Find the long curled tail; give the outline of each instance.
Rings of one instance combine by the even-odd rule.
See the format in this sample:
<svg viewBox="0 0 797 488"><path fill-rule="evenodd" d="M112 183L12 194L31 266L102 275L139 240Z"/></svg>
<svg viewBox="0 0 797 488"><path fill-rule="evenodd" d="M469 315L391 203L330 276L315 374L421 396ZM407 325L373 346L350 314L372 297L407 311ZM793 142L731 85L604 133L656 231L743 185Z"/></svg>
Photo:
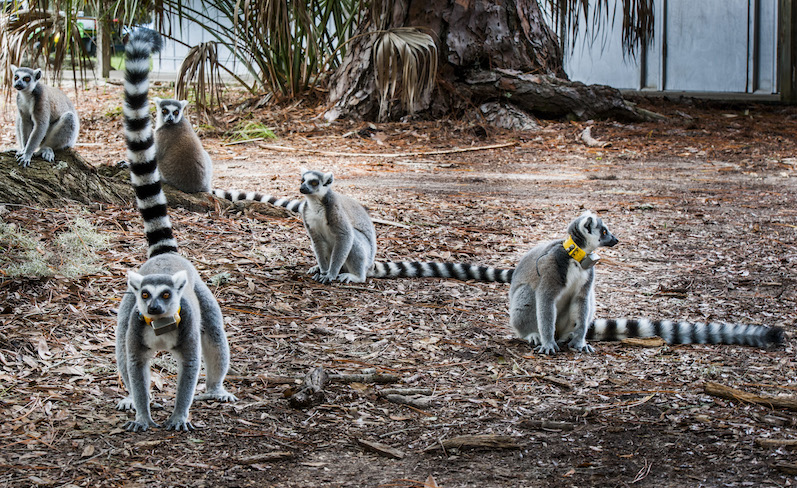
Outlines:
<svg viewBox="0 0 797 488"><path fill-rule="evenodd" d="M636 319L598 319L593 322L588 330L587 339L599 341L616 341L626 338L659 336L669 344L726 344L747 345L761 347L780 344L784 341L784 332L782 328L757 325L730 324L717 322L701 323L680 322L664 320Z"/></svg>
<svg viewBox="0 0 797 488"><path fill-rule="evenodd" d="M167 200L162 190L160 173L157 166L154 138L149 108L148 97L150 62L151 54L160 51L162 44L161 36L156 32L146 29L140 29L131 34L125 49L124 116L124 127L127 146L127 155L131 171L131 182L135 190L137 206L143 218L148 246L148 257L177 251L177 243L173 236L172 225L168 216Z"/></svg>
<svg viewBox="0 0 797 488"><path fill-rule="evenodd" d="M293 200L285 198L278 198L270 195L253 192L246 192L235 190L212 189L212 193L215 197L233 201L255 201L263 203L268 203L277 206L283 207L292 212L300 213L304 205L304 200Z"/></svg>
<svg viewBox="0 0 797 488"><path fill-rule="evenodd" d="M374 278L425 277L452 278L464 281L473 280L488 282L510 283L515 269L502 269L484 266L473 265L465 263L433 262L404 262L375 262L373 270L367 275Z"/></svg>

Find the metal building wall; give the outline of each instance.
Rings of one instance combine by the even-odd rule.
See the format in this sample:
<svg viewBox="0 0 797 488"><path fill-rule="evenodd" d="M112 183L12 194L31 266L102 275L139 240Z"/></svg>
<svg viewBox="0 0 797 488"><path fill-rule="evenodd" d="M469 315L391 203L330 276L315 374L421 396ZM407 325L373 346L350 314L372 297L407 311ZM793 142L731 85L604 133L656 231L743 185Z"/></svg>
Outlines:
<svg viewBox="0 0 797 488"><path fill-rule="evenodd" d="M706 94L730 94L771 97L779 93L778 60L778 0L655 0L655 35L650 45L642 47L634 57L624 55L621 44L620 25L613 26L589 42L582 30L572 51L566 50L565 68L571 79L590 84L606 84L622 89L669 92L684 92ZM620 6L616 5L617 18L621 18Z"/></svg>

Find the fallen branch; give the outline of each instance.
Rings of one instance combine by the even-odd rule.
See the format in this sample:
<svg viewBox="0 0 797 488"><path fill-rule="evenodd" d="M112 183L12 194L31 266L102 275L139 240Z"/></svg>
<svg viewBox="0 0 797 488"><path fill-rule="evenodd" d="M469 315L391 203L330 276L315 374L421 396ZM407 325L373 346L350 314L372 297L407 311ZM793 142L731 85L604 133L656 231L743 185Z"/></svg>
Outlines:
<svg viewBox="0 0 797 488"><path fill-rule="evenodd" d="M394 394L383 395L384 399L393 403L405 405L423 410L428 409L432 404L432 397L423 397L409 396Z"/></svg>
<svg viewBox="0 0 797 488"><path fill-rule="evenodd" d="M592 137L591 132L591 126L584 129L579 135L578 140L586 145L590 147L596 147L605 148L611 146L611 142L604 142L596 139Z"/></svg>
<svg viewBox="0 0 797 488"><path fill-rule="evenodd" d="M264 375L246 376L229 375L224 378L230 381L247 381L251 382L256 381L260 381L272 384L297 384L301 383L301 378L277 376Z"/></svg>
<svg viewBox="0 0 797 488"><path fill-rule="evenodd" d="M294 453L286 451L277 451L273 452L265 453L233 459L235 463L243 465L250 465L259 463L279 461L289 459L294 457Z"/></svg>
<svg viewBox="0 0 797 488"><path fill-rule="evenodd" d="M706 382L704 386L704 390L707 394L733 400L768 406L774 408L784 408L792 410L797 410L797 396L763 396L750 393L713 382Z"/></svg>
<svg viewBox="0 0 797 488"><path fill-rule="evenodd" d="M797 439L776 439L760 438L755 441L759 446L764 447L772 447L777 448L784 447L788 449L797 449Z"/></svg>
<svg viewBox="0 0 797 488"><path fill-rule="evenodd" d="M311 153L329 156L356 157L372 157L391 158L421 156L440 155L452 154L486 150L503 148L518 145L515 142L504 143L478 147L460 148L420 152L388 153L351 153L319 150L307 148L296 148L285 146L281 146L264 144L260 147L276 151L287 152Z"/></svg>
<svg viewBox="0 0 797 488"><path fill-rule="evenodd" d="M305 408L322 403L325 398L325 394L323 390L324 386L328 383L329 378L324 369L320 367L314 368L305 376L301 387L289 397L289 402L292 407L297 408Z"/></svg>
<svg viewBox="0 0 797 488"><path fill-rule="evenodd" d="M428 396L432 395L433 391L427 388L391 388L387 389L383 389L379 391L379 396L384 396L392 394L403 395L423 395Z"/></svg>
<svg viewBox="0 0 797 488"><path fill-rule="evenodd" d="M571 431L575 429L575 425L571 423L542 420L525 420L520 423L521 427L540 430L548 430Z"/></svg>
<svg viewBox="0 0 797 488"><path fill-rule="evenodd" d="M651 348L660 347L666 345L666 341L664 341L661 337L655 336L650 337L638 338L626 338L621 340L621 343L625 345L639 347L646 347Z"/></svg>
<svg viewBox="0 0 797 488"><path fill-rule="evenodd" d="M401 459L406 456L403 451L393 448L385 444L358 438L354 438L356 443L367 450L374 452L381 455L397 459Z"/></svg>
<svg viewBox="0 0 797 488"><path fill-rule="evenodd" d="M523 447L517 437L486 434L488 435L465 435L439 441L432 445L424 449L424 452L441 449L454 449L477 448L500 449L517 449Z"/></svg>
<svg viewBox="0 0 797 488"><path fill-rule="evenodd" d="M333 374L329 375L329 380L332 381L344 383L370 383L383 384L396 383L400 381L400 379L397 375L377 373L370 373L368 374Z"/></svg>

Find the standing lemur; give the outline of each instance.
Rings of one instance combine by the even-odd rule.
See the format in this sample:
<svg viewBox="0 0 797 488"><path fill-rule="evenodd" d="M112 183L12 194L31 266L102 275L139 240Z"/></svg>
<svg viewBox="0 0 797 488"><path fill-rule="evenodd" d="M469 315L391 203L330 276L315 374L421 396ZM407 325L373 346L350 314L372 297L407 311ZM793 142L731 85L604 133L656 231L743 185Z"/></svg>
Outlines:
<svg viewBox="0 0 797 488"><path fill-rule="evenodd" d="M79 129L79 117L71 101L60 89L46 85L40 81L42 74L41 70L12 66L13 78L13 86L17 91L16 137L19 147L16 157L22 167L30 166L32 156L41 156L46 162L54 161L54 151L73 147L77 140Z"/></svg>
<svg viewBox="0 0 797 488"><path fill-rule="evenodd" d="M706 324L643 319L639 320L621 319L593 321L595 306L594 281L595 275L593 266L598 258L592 253L599 247L616 245L618 241L594 213L586 211L568 225L568 238L538 244L522 257L512 276L509 294L510 302L510 326L519 337L528 341L540 353L553 354L559 350L559 344L566 344L572 349L584 352L595 351L585 340L618 340L628 337L661 336L667 343L717 343L750 345L762 347L783 342L783 330L776 327L714 323Z"/></svg>
<svg viewBox="0 0 797 488"><path fill-rule="evenodd" d="M188 101L184 100L164 99L153 97L156 108L156 127L155 134L156 156L163 181L186 193L210 192L213 168L211 159L185 115L185 111Z"/></svg>
<svg viewBox="0 0 797 488"><path fill-rule="evenodd" d="M178 254L167 209L167 202L161 186L147 99L149 82L148 78L151 53L160 50L161 38L155 31L140 29L131 35L126 48L124 122L131 172L131 182L135 190L137 205L143 217L148 245L148 259L138 272L129 272L127 290L119 308L116 335L116 353L118 369L129 395L116 406L121 410L136 409L135 419L124 424L128 431L145 431L151 426L157 426L150 414L150 361L158 350L167 350L173 353L178 363L177 388L174 411L165 424L167 430L193 430L189 415L203 358L207 369L206 392L196 398L200 400L235 401L236 397L226 391L222 383L229 366L229 349L220 308L212 293L189 261Z"/></svg>

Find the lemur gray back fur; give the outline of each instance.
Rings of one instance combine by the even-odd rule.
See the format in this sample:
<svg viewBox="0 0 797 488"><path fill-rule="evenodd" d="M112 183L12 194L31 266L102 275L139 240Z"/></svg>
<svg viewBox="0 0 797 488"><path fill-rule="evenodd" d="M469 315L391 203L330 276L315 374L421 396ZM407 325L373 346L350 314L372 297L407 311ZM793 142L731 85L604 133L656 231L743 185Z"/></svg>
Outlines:
<svg viewBox="0 0 797 488"><path fill-rule="evenodd" d="M742 325L715 323L708 324L645 319L629 319L593 320L595 307L594 284L594 267L583 267L577 258L588 255L599 247L616 245L617 241L600 218L591 212L585 212L569 224L568 233L578 250L571 246L565 247L565 240L561 239L538 244L523 257L514 272L510 289L510 326L518 336L530 342L537 352L552 354L559 350L559 344L566 344L572 349L584 352L595 351L585 340L619 340L626 337L645 337L659 335L669 343L715 343L751 345L762 347L782 343L783 329L754 325Z"/></svg>
<svg viewBox="0 0 797 488"><path fill-rule="evenodd" d="M184 192L191 193L211 191L212 170L212 161L209 155L204 149L201 142L185 116L185 109L188 104L185 100L162 99L155 97L154 101L156 106L156 122L155 141L157 149L157 158L162 177L165 182Z"/></svg>
<svg viewBox="0 0 797 488"><path fill-rule="evenodd" d="M41 156L46 162L54 161L54 151L74 147L79 131L79 117L71 101L60 89L46 85L41 82L42 73L40 69L12 66L13 78L13 86L17 91L16 137L19 148L16 155L20 165L26 167L30 165L33 156Z"/></svg>
<svg viewBox="0 0 797 488"><path fill-rule="evenodd" d="M219 305L190 262L178 254L155 156L154 139L148 103L150 53L160 50L161 38L157 33L142 28L131 35L126 48L124 118L125 134L131 171L131 182L135 190L137 206L144 220L149 258L139 270L128 274L128 288L119 307L116 334L116 353L118 369L129 395L116 406L121 410L136 409L135 419L124 424L127 430L138 432L158 425L153 421L150 411L150 361L158 350L168 350L174 353L179 363L175 407L165 426L168 430L194 430L188 418L203 357L207 370L206 393L196 398L231 402L236 398L225 390L222 383L229 366L229 350Z"/></svg>

